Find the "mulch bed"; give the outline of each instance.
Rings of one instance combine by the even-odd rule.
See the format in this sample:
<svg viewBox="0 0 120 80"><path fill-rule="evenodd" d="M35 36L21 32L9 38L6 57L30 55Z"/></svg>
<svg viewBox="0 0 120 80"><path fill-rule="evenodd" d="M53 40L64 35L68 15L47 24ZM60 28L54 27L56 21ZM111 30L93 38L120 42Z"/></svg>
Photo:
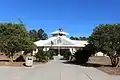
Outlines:
<svg viewBox="0 0 120 80"><path fill-rule="evenodd" d="M0 66L4 66L17 67L24 67L25 66L25 62L0 62ZM46 64L48 62L33 62L33 65Z"/></svg>
<svg viewBox="0 0 120 80"><path fill-rule="evenodd" d="M111 75L120 75L120 67L116 68L117 67L98 67L96 68L107 73Z"/></svg>
<svg viewBox="0 0 120 80"><path fill-rule="evenodd" d="M3 55L1 56L0 57L0 66L4 66L17 67L24 67L25 65L25 61L21 62L22 61L15 61L14 59L14 62L10 62L10 60L7 56ZM40 62L35 62L37 61L33 62L33 65L36 65L48 63L46 61ZM0 52L0 54L1 54L1 53Z"/></svg>
<svg viewBox="0 0 120 80"><path fill-rule="evenodd" d="M23 66L24 62L0 62L0 66L10 66L19 67L23 67L24 65Z"/></svg>
<svg viewBox="0 0 120 80"><path fill-rule="evenodd" d="M9 62L9 60L0 60L0 66L4 66L17 67L24 67L25 66L25 62ZM49 61L39 62L33 62L33 65L45 64L49 62L50 61L52 60L47 60Z"/></svg>

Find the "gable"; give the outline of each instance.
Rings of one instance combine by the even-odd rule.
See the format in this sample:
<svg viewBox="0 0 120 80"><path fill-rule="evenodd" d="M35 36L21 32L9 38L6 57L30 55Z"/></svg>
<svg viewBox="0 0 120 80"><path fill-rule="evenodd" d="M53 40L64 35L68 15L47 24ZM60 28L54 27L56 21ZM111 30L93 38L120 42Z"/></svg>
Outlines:
<svg viewBox="0 0 120 80"><path fill-rule="evenodd" d="M67 38L61 37L56 37L56 38L44 44L45 45L76 45L71 41L73 40L68 40Z"/></svg>

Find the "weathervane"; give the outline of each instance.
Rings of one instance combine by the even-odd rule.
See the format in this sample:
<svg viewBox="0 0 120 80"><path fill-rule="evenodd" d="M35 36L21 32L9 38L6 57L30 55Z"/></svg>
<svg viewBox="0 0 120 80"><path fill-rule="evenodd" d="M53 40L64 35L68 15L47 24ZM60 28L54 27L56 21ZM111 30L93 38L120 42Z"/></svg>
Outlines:
<svg viewBox="0 0 120 80"><path fill-rule="evenodd" d="M61 28L57 29L60 31L63 31L63 29Z"/></svg>

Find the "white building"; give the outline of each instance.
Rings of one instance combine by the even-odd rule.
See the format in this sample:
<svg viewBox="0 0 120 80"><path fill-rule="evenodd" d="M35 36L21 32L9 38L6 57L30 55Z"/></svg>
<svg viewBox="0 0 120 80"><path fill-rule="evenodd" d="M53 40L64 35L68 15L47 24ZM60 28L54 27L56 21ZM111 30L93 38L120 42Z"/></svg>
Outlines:
<svg viewBox="0 0 120 80"><path fill-rule="evenodd" d="M94 55L97 56L104 56L104 53L100 52L98 52Z"/></svg>
<svg viewBox="0 0 120 80"><path fill-rule="evenodd" d="M61 29L60 29L56 31L51 33L52 37L46 40L40 40L35 42L36 46L39 47L43 48L44 51L48 51L50 48L57 49L69 49L71 53L72 53L76 52L77 48L81 48L86 46L88 43L87 41L79 40L72 40L67 37L68 34L69 36L69 33L65 32Z"/></svg>
<svg viewBox="0 0 120 80"><path fill-rule="evenodd" d="M98 52L94 55L97 56L103 56L108 57L107 54L102 53L104 52Z"/></svg>

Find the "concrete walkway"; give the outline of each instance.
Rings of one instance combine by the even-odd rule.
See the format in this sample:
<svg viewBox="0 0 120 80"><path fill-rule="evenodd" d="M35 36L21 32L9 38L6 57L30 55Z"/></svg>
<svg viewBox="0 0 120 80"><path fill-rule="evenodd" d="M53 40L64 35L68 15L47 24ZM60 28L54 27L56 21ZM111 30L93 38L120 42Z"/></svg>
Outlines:
<svg viewBox="0 0 120 80"><path fill-rule="evenodd" d="M111 76L94 68L90 67L84 67L77 65L69 64L65 61L63 60L59 60L59 58L57 57L55 57L55 60L54 60L49 63L36 66L35 66L32 68L15 68L11 67L13 68L6 67L8 68L2 67L0 69L0 80L120 80L120 77L118 76Z"/></svg>

